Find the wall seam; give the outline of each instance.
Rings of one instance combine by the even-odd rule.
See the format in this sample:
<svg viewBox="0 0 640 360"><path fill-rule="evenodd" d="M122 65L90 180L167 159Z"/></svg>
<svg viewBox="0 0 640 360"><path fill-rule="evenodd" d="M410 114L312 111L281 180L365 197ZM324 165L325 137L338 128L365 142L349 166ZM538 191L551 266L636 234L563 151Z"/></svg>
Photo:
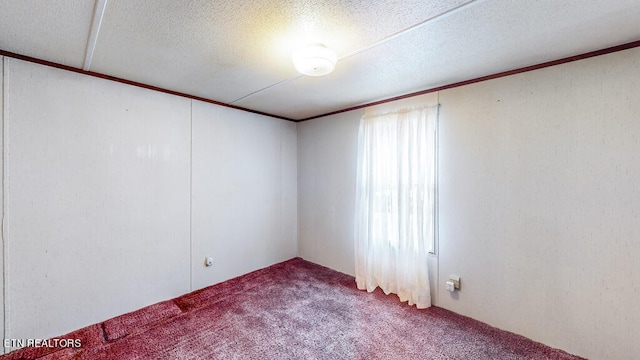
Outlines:
<svg viewBox="0 0 640 360"><path fill-rule="evenodd" d="M9 311L10 307L9 300L9 272L8 249L6 217L6 210L7 196L8 192L6 188L7 182L6 164L7 162L7 139L5 122L7 111L7 93L9 79L7 70L8 64L8 59L3 56L1 60L2 74L2 96L0 105L2 113L0 119L0 123L2 134L2 175L1 179L2 183L2 224L1 235L2 239L3 275L3 318L4 322L3 327L3 339L7 339L10 335L10 328ZM10 348L4 346L3 340L3 353L10 351Z"/></svg>
<svg viewBox="0 0 640 360"><path fill-rule="evenodd" d="M295 177L294 175L295 183L295 203L294 201L295 209L295 215L294 230L296 249L296 256L300 258L299 225L299 205L298 201L299 195L298 188L299 190L299 180L298 176L299 172L298 155L299 148L298 145L298 124L294 122L295 130L295 156L296 156L294 164L295 168Z"/></svg>
<svg viewBox="0 0 640 360"><path fill-rule="evenodd" d="M299 154L300 148L299 143L299 127L297 123L295 127L296 139L295 137L296 155L295 163L296 171L295 177L296 183L295 196L296 218L295 226L296 242L296 257L301 257L300 247L300 234L299 230L300 226L300 215L299 211L300 207L299 205L300 197L300 192L299 169L300 166L298 162L300 157Z"/></svg>
<svg viewBox="0 0 640 360"><path fill-rule="evenodd" d="M189 292L193 291L193 238L192 234L193 224L193 104L194 100L190 100L190 128L189 151L189 286Z"/></svg>
<svg viewBox="0 0 640 360"><path fill-rule="evenodd" d="M282 242L287 235L285 231L286 227L284 218L283 211L285 201L285 197L283 189L284 178L283 173L285 171L285 164L283 151L284 131L284 126L282 122L279 122L279 140L278 163L279 167L278 176L279 206L278 223L279 223L278 230L278 241Z"/></svg>
<svg viewBox="0 0 640 360"><path fill-rule="evenodd" d="M440 224L440 219L439 215L440 209L439 205L440 169L440 107L439 90L436 94L437 107L435 143L435 154L436 162L435 167L436 171L435 190L435 234L434 249L436 261L436 272L435 277L436 281L435 288L435 293L436 297L435 302L435 306L439 305L440 287L440 275L439 242L440 238L439 234Z"/></svg>

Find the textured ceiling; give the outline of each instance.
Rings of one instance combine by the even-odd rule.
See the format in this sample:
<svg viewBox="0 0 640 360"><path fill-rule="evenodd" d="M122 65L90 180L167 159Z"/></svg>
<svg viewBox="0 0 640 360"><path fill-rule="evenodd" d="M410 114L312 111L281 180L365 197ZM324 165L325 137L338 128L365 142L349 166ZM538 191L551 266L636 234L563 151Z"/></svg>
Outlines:
<svg viewBox="0 0 640 360"><path fill-rule="evenodd" d="M372 2L363 0L286 1L282 0L193 1L69 0L62 1L34 0L1 0L0 5L0 50L11 52L108 75L291 119L302 119L387 98L640 40L640 0L597 1L593 0L409 0ZM335 72L323 77L298 76L290 62L291 52L300 42L323 42L338 53L339 60ZM95 48L90 40L92 25L97 32ZM105 3L102 18L93 15Z"/></svg>

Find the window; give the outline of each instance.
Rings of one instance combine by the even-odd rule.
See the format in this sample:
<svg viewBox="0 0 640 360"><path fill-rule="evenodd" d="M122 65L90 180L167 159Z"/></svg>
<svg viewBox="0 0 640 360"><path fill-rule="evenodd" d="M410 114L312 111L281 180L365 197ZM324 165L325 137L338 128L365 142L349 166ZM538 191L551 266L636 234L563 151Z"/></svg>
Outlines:
<svg viewBox="0 0 640 360"><path fill-rule="evenodd" d="M360 124L358 156L358 172L356 190L356 221L355 228L356 278L359 288L373 291L378 285L387 293L397 293L401 300L423 307L430 306L427 261L428 253L434 251L435 227L436 138L438 107L421 107L374 115L364 115Z"/></svg>

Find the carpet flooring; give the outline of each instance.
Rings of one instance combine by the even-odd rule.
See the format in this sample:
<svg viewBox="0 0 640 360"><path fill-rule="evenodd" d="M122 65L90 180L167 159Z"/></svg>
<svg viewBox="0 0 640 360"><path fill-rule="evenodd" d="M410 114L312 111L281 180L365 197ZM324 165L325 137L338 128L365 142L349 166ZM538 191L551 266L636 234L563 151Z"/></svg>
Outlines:
<svg viewBox="0 0 640 360"><path fill-rule="evenodd" d="M295 258L189 294L153 305L64 335L59 339L80 339L83 345L79 348L29 347L20 349L0 357L1 360L16 359L290 359L570 359L580 359L564 352L437 307L420 310L400 302L395 295L386 296L379 290L369 293L356 289L354 278L299 258Z"/></svg>

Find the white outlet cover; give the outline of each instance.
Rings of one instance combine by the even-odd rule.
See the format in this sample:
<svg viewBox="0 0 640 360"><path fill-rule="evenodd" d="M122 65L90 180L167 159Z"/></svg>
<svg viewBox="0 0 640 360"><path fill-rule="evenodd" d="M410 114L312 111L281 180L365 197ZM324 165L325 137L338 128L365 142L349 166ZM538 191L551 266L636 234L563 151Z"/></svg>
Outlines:
<svg viewBox="0 0 640 360"><path fill-rule="evenodd" d="M205 260L205 265L208 266L212 266L213 264L213 258L209 257L208 256Z"/></svg>
<svg viewBox="0 0 640 360"><path fill-rule="evenodd" d="M446 290L451 292L455 291L455 284L451 281L447 281L446 284Z"/></svg>

